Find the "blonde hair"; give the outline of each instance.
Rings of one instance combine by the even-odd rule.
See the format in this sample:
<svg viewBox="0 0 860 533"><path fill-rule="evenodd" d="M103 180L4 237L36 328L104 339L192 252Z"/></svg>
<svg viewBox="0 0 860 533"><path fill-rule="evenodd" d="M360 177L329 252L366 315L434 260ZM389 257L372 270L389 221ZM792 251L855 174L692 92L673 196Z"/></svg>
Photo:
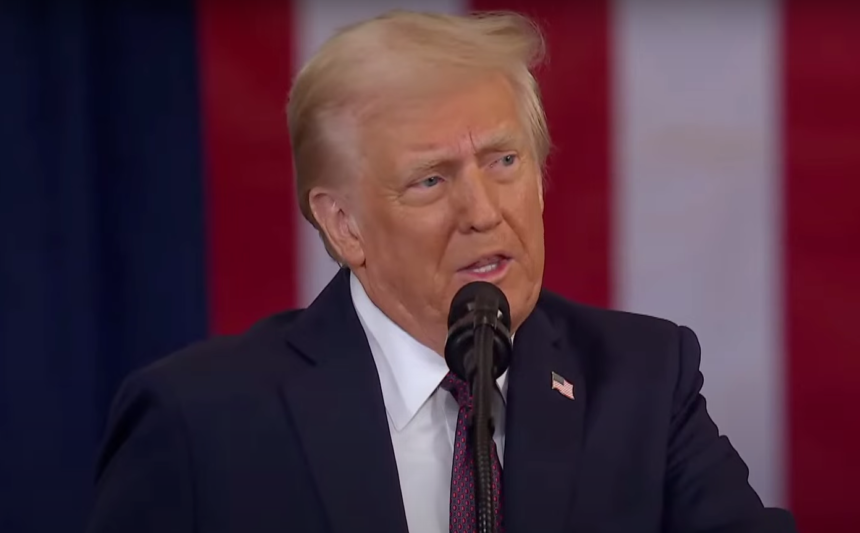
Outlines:
<svg viewBox="0 0 860 533"><path fill-rule="evenodd" d="M441 82L440 69L464 72L502 72L516 91L523 121L528 130L535 158L543 168L550 146L549 135L538 86L532 72L544 59L545 45L539 28L528 18L512 12L489 12L460 16L394 10L369 20L344 27L325 43L299 72L291 89L287 110L289 132L292 148L297 197L302 214L319 232L329 254L339 260L312 213L309 197L310 191L319 184L331 185L350 170L344 166L344 155L355 156L349 161L358 162L354 123L376 110L383 99L404 90L433 91Z"/></svg>

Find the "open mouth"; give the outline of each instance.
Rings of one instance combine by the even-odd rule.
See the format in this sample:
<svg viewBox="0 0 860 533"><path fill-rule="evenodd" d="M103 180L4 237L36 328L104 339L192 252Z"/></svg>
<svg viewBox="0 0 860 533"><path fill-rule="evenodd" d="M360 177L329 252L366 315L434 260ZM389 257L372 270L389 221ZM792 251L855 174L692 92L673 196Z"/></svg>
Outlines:
<svg viewBox="0 0 860 533"><path fill-rule="evenodd" d="M493 274L501 271L506 267L510 260L508 257L501 255L491 255L483 258L460 270L464 272L481 276Z"/></svg>

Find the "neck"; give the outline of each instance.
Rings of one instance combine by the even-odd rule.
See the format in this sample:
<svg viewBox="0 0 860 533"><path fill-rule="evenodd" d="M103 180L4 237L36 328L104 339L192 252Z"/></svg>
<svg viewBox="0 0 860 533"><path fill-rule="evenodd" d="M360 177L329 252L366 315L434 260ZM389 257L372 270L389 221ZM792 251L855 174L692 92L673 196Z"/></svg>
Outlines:
<svg viewBox="0 0 860 533"><path fill-rule="evenodd" d="M388 297L388 291L383 287L379 287L354 271L351 274L366 296L376 309L418 342L443 357L447 336L447 316L436 319L421 316L405 307L398 298Z"/></svg>

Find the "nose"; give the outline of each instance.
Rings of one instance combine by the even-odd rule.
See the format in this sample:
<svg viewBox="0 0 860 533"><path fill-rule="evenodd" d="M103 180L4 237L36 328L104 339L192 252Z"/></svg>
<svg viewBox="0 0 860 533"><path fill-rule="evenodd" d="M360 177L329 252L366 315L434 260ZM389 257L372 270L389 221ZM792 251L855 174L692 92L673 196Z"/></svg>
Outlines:
<svg viewBox="0 0 860 533"><path fill-rule="evenodd" d="M493 229L502 222L502 218L498 185L492 179L488 177L479 168L463 173L458 181L458 186L455 192L459 215L459 228L462 233L477 232L486 232Z"/></svg>

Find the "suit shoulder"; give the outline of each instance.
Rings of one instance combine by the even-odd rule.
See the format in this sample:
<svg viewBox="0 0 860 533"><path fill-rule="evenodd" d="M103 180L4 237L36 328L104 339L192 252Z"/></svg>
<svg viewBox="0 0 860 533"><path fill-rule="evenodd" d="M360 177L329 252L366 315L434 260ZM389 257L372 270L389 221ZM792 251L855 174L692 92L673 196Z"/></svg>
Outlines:
<svg viewBox="0 0 860 533"><path fill-rule="evenodd" d="M628 335L660 336L669 334L676 335L679 327L676 323L664 318L626 311L604 308L572 301L550 291L543 291L538 304L556 324L579 329L587 329L598 334L614 334L622 331Z"/></svg>
<svg viewBox="0 0 860 533"><path fill-rule="evenodd" d="M602 362L614 362L639 368L643 365L654 365L653 371L661 368L669 372L677 363L683 328L671 321L663 318L625 311L602 308L572 301L548 291L544 291L539 301L539 308L546 314L556 330L573 346L578 347L583 354L595 364Z"/></svg>
<svg viewBox="0 0 860 533"><path fill-rule="evenodd" d="M540 309L546 314L561 342L570 352L578 355L578 359L594 391L609 383L622 384L629 398L640 398L652 405L662 398L668 414L682 368L685 339L689 339L684 333L684 328L667 319L631 312L607 309L570 301L556 294L545 292L539 302Z"/></svg>
<svg viewBox="0 0 860 533"><path fill-rule="evenodd" d="M248 378L264 377L277 365L287 362L289 353L286 349L284 336L291 323L301 314L302 310L292 310L273 315L258 322L241 334L216 336L195 342L167 355L132 373L129 379L167 384L174 390L189 390L200 384L229 382L240 383L243 377Z"/></svg>

